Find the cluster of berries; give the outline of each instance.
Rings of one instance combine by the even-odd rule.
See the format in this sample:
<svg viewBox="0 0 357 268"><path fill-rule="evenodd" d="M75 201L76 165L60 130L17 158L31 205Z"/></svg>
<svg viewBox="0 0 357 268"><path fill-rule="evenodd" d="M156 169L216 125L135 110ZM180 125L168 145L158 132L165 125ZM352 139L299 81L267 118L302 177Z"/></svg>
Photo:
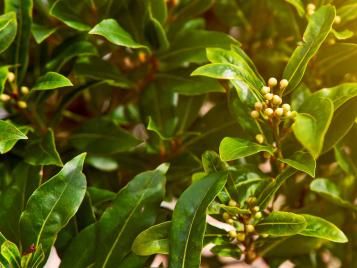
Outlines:
<svg viewBox="0 0 357 268"><path fill-rule="evenodd" d="M250 210L250 215L242 215L246 220L237 219L239 215L232 215L228 212L224 212L222 216L225 222L236 228L229 231L228 234L231 238L241 242L245 241L247 234L256 234L255 231L254 222L262 218L262 213L260 210L259 206L254 205L256 201L255 197L250 197L247 202ZM237 201L230 200L228 204L231 207L238 207Z"/></svg>
<svg viewBox="0 0 357 268"><path fill-rule="evenodd" d="M12 100L12 99L16 101L17 107L21 109L26 109L27 107L27 103L23 100L18 100L18 93L14 91L12 95L6 94L4 93L0 94L0 101L4 102L8 102ZM8 82L10 83L11 87L15 87L14 83L16 78L14 73L12 72L8 72L7 77ZM25 86L21 86L20 91L22 94L23 95L28 95L30 92L29 88Z"/></svg>
<svg viewBox="0 0 357 268"><path fill-rule="evenodd" d="M255 110L251 111L251 117L255 119L259 119L261 117L266 120L270 119L274 117L279 118L283 117L288 118L293 118L296 116L296 112L292 111L290 105L286 103L282 104L282 98L278 95L274 95L272 92L273 89L278 83L277 79L272 77L268 81L268 86L263 86L261 92L265 98L265 102L256 102L254 106ZM288 82L286 79L282 79L279 84L282 91L288 86Z"/></svg>

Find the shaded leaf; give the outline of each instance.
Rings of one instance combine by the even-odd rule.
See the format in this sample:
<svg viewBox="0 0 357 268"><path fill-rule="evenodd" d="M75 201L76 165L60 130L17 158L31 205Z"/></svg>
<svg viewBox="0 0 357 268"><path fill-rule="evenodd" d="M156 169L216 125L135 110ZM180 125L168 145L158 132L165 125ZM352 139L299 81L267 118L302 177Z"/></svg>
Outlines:
<svg viewBox="0 0 357 268"><path fill-rule="evenodd" d="M32 34L37 44L40 44L55 32L56 32L57 28L50 27L33 23L31 28Z"/></svg>
<svg viewBox="0 0 357 268"><path fill-rule="evenodd" d="M316 162L314 158L310 155L312 154L302 151L298 151L288 158L280 159L278 160L284 163L285 163L294 168L304 172L308 174L312 177L315 177Z"/></svg>
<svg viewBox="0 0 357 268"><path fill-rule="evenodd" d="M4 14L0 16L0 53L4 52L12 43L15 39L17 31L17 26L16 13L14 12L10 12Z"/></svg>
<svg viewBox="0 0 357 268"><path fill-rule="evenodd" d="M50 90L63 87L73 86L72 82L69 79L62 75L58 73L54 72L47 72L46 74L40 77L32 88L34 90Z"/></svg>
<svg viewBox="0 0 357 268"><path fill-rule="evenodd" d="M3 154L11 150L18 140L25 139L27 139L27 136L16 127L12 124L6 121L0 120L0 153Z"/></svg>

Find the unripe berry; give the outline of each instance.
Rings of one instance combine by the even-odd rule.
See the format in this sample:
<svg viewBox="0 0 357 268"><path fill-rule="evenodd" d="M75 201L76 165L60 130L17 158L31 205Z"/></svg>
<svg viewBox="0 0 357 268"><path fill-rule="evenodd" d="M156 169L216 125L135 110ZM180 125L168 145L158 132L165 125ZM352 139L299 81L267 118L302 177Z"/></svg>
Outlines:
<svg viewBox="0 0 357 268"><path fill-rule="evenodd" d="M286 113L285 111L285 116L289 118L293 117L292 116L292 112L291 111L287 111Z"/></svg>
<svg viewBox="0 0 357 268"><path fill-rule="evenodd" d="M255 229L253 225L249 224L247 225L246 226L246 231L249 233L251 233L255 231Z"/></svg>
<svg viewBox="0 0 357 268"><path fill-rule="evenodd" d="M255 110L254 109L251 113L251 117L255 119L259 118L259 112Z"/></svg>
<svg viewBox="0 0 357 268"><path fill-rule="evenodd" d="M27 103L24 101L18 101L17 103L18 107L22 109L26 109L27 107Z"/></svg>
<svg viewBox="0 0 357 268"><path fill-rule="evenodd" d="M229 200L229 201L228 205L230 206L234 206L233 207L237 206L237 202L233 200Z"/></svg>
<svg viewBox="0 0 357 268"><path fill-rule="evenodd" d="M230 215L226 212L224 212L222 216L225 221L228 221L226 220L230 219Z"/></svg>
<svg viewBox="0 0 357 268"><path fill-rule="evenodd" d="M29 94L29 92L30 92L28 87L24 86L22 86L20 90L21 90L21 94L22 93L25 95Z"/></svg>
<svg viewBox="0 0 357 268"><path fill-rule="evenodd" d="M256 111L260 111L263 107L263 106L261 102L256 102L254 106L256 110Z"/></svg>
<svg viewBox="0 0 357 268"><path fill-rule="evenodd" d="M237 234L236 235L237 240L243 242L245 239L245 233L241 232L240 232Z"/></svg>
<svg viewBox="0 0 357 268"><path fill-rule="evenodd" d="M268 83L269 87L273 87L277 85L278 82L276 78L272 77L270 79L269 77Z"/></svg>
<svg viewBox="0 0 357 268"><path fill-rule="evenodd" d="M284 113L284 112L283 108L277 108L275 111L275 115L279 117L283 115Z"/></svg>
<svg viewBox="0 0 357 268"><path fill-rule="evenodd" d="M282 100L280 96L276 95L274 95L272 101L272 103L276 105L280 105L282 102Z"/></svg>
<svg viewBox="0 0 357 268"><path fill-rule="evenodd" d="M288 83L289 83L287 79L282 79L280 82L280 87L281 89L285 89L288 85Z"/></svg>
<svg viewBox="0 0 357 268"><path fill-rule="evenodd" d="M237 236L237 232L234 230L230 230L229 232L229 236L233 238L236 238Z"/></svg>
<svg viewBox="0 0 357 268"><path fill-rule="evenodd" d="M284 110L286 112L291 110L291 108L289 104L286 103L282 105L282 107Z"/></svg>
<svg viewBox="0 0 357 268"><path fill-rule="evenodd" d="M8 72L7 77L7 79L10 81L8 82L13 82L15 79L15 74L12 72Z"/></svg>
<svg viewBox="0 0 357 268"><path fill-rule="evenodd" d="M231 225L233 225L234 221L233 219L228 219L226 222Z"/></svg>
<svg viewBox="0 0 357 268"><path fill-rule="evenodd" d="M257 201L257 198L252 196L251 196L247 199L247 203L250 205L255 205Z"/></svg>
<svg viewBox="0 0 357 268"><path fill-rule="evenodd" d="M257 212L254 216L255 219L261 219L263 215L262 214L261 212Z"/></svg>
<svg viewBox="0 0 357 268"><path fill-rule="evenodd" d="M268 93L264 95L265 99L269 101L272 100L274 95L272 93Z"/></svg>
<svg viewBox="0 0 357 268"><path fill-rule="evenodd" d="M261 88L261 93L265 95L266 94L270 92L270 88L266 86L263 86L262 90Z"/></svg>
<svg viewBox="0 0 357 268"><path fill-rule="evenodd" d="M261 134L257 134L256 137L255 137L258 143L261 144L264 142L264 136Z"/></svg>
<svg viewBox="0 0 357 268"><path fill-rule="evenodd" d="M272 110L274 109L268 108L264 110L264 114L269 117L273 115L274 111Z"/></svg>
<svg viewBox="0 0 357 268"><path fill-rule="evenodd" d="M1 94L0 96L0 100L6 102L10 100L11 98L9 95L5 94Z"/></svg>

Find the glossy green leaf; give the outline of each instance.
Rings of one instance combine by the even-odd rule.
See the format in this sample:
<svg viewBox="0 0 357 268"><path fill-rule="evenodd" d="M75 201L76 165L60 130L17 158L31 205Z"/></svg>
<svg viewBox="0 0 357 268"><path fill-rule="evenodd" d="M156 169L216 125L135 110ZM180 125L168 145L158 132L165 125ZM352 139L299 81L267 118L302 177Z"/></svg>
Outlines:
<svg viewBox="0 0 357 268"><path fill-rule="evenodd" d="M85 123L78 131L71 136L70 141L72 145L80 150L98 154L111 154L130 150L141 142L135 138L129 133L116 126L115 124L108 120L97 119L96 121L95 119Z"/></svg>
<svg viewBox="0 0 357 268"><path fill-rule="evenodd" d="M9 265L9 267L14 268L21 268L21 255L19 251L19 250L15 244L8 240L7 240L1 244L1 248L0 252L2 257L6 260Z"/></svg>
<svg viewBox="0 0 357 268"><path fill-rule="evenodd" d="M292 126L295 136L299 141L311 154L315 159L319 156L322 150L324 142L324 139L332 118L334 109L333 103L329 98L321 97L312 97L305 101L296 117L294 124Z"/></svg>
<svg viewBox="0 0 357 268"><path fill-rule="evenodd" d="M46 256L48 256L49 251L55 240L58 233L68 222L74 215L78 209L84 197L86 189L86 179L82 171L85 154L81 154L65 164L61 171L43 184L33 193L29 199L25 209L20 218L21 242L23 248L27 248L33 243L37 248L41 243Z"/></svg>
<svg viewBox="0 0 357 268"><path fill-rule="evenodd" d="M334 20L336 12L334 6L328 5L320 8L312 15L310 19L306 30L303 37L302 44L297 47L290 58L286 67L283 74L283 78L287 79L290 82L285 93L286 94L292 92L300 83L303 77L308 64L311 59L318 50L328 35L332 28L331 28Z"/></svg>
<svg viewBox="0 0 357 268"><path fill-rule="evenodd" d="M172 223L170 231L170 247L169 264L170 268L185 267L198 267L200 263L202 244L203 239L206 226L206 211L208 206L225 185L227 179L227 175L224 171L219 173L212 173L193 184L182 193L175 207L172 218Z"/></svg>
<svg viewBox="0 0 357 268"><path fill-rule="evenodd" d="M307 225L307 223L304 217L300 215L289 212L276 211L271 213L256 224L256 229L259 233L272 235L273 236L288 236L296 234L304 230Z"/></svg>
<svg viewBox="0 0 357 268"><path fill-rule="evenodd" d="M233 160L252 155L262 151L267 152L272 155L273 155L273 149L271 146L263 145L258 144L245 139L229 137L225 137L222 141L219 147L219 149L220 155L222 160L227 161Z"/></svg>
<svg viewBox="0 0 357 268"><path fill-rule="evenodd" d="M102 156L97 156L91 155L87 157L87 161L86 162L90 165L98 169L99 170L109 172L117 170L119 166L116 160L110 157Z"/></svg>
<svg viewBox="0 0 357 268"><path fill-rule="evenodd" d="M5 12L15 12L16 14L18 26L17 32L16 39L12 47L12 61L15 65L15 73L18 84L23 79L27 70L29 58L29 48L31 33L32 18L33 6L33 0L4 0L5 8Z"/></svg>
<svg viewBox="0 0 357 268"><path fill-rule="evenodd" d="M17 26L16 13L14 12L10 12L4 14L0 16L0 53L4 52L12 43L15 39L17 31Z"/></svg>
<svg viewBox="0 0 357 268"><path fill-rule="evenodd" d="M4 65L6 66L1 66L0 69L0 94L2 94L5 88L5 84L7 80L7 76L9 71L9 66L8 66Z"/></svg>
<svg viewBox="0 0 357 268"><path fill-rule="evenodd" d="M23 139L27 139L27 136L16 127L12 124L6 121L0 120L0 153L3 154L11 150L12 148L16 143L18 141Z"/></svg>
<svg viewBox="0 0 357 268"><path fill-rule="evenodd" d="M314 158L310 155L312 154L302 151L298 151L288 158L280 159L278 160L296 169L304 172L308 174L312 177L315 177L316 162Z"/></svg>
<svg viewBox="0 0 357 268"><path fill-rule="evenodd" d="M353 32L349 30L345 30L341 31L340 32L333 29L332 28L332 32L336 39L341 40L345 40L350 38L354 36L354 32Z"/></svg>
<svg viewBox="0 0 357 268"><path fill-rule="evenodd" d="M89 32L89 34L98 35L102 36L108 40L110 42L116 45L121 46L133 48L145 48L145 46L134 41L130 34L121 27L116 20L112 19L105 19L98 24L92 29Z"/></svg>
<svg viewBox="0 0 357 268"><path fill-rule="evenodd" d="M168 254L169 250L169 240L168 240L171 223L169 220L168 222L164 222L153 226L140 233L135 239L132 246L132 250L135 254L143 256L147 256L155 254Z"/></svg>
<svg viewBox="0 0 357 268"><path fill-rule="evenodd" d="M54 72L47 72L46 74L40 77L32 88L34 90L52 90L58 88L64 87L73 86L72 82L69 79L62 75L58 73Z"/></svg>
<svg viewBox="0 0 357 268"><path fill-rule="evenodd" d="M307 225L304 230L302 230L299 234L306 236L308 236L320 238L339 243L344 243L348 242L348 240L344 233L335 225L332 223L322 218L316 216L305 214L301 214L305 219L307 223Z"/></svg>
<svg viewBox="0 0 357 268"><path fill-rule="evenodd" d="M127 186L120 191L116 199L113 203L113 206L105 211L97 225L98 235L97 244L101 246L96 248L96 256L95 267L101 268L116 267L125 257L131 250L131 246L133 241L138 234L145 229L154 224L157 216L159 205L164 196L165 188L165 175L158 169L156 170L148 171L140 174L130 181Z"/></svg>
<svg viewBox="0 0 357 268"><path fill-rule="evenodd" d="M36 139L30 141L25 150L24 158L26 162L32 165L52 165L63 166L60 156L56 149L55 140L53 131L50 128L45 135Z"/></svg>
<svg viewBox="0 0 357 268"><path fill-rule="evenodd" d="M60 268L78 268L87 267L94 262L94 259L96 247L95 243L96 239L96 224L92 224L87 227L81 231L78 235L74 237L70 244L65 251L61 260Z"/></svg>
<svg viewBox="0 0 357 268"><path fill-rule="evenodd" d="M90 26L81 20L81 17L74 11L72 5L71 7L70 1L62 0L56 0L52 5L50 11L49 10L50 15L54 16L68 26L79 31L86 31L90 30Z"/></svg>
<svg viewBox="0 0 357 268"><path fill-rule="evenodd" d="M205 171L207 173L222 171L227 170L227 166L220 158L218 154L214 151L205 151L202 156L202 164Z"/></svg>
<svg viewBox="0 0 357 268"><path fill-rule="evenodd" d="M357 206L354 205L340 196L341 195L340 191L334 183L327 179L322 178L318 178L318 179L313 180L310 185L310 190L315 192L331 202L343 207L344 207L357 211Z"/></svg>
<svg viewBox="0 0 357 268"><path fill-rule="evenodd" d="M31 28L32 34L37 44L40 44L50 36L54 33L56 32L57 28L50 27L33 23Z"/></svg>
<svg viewBox="0 0 357 268"><path fill-rule="evenodd" d="M241 257L242 253L241 249L236 245L232 244L227 244L223 245L216 245L211 249L210 250L212 253L218 256L227 257L231 257L239 259Z"/></svg>

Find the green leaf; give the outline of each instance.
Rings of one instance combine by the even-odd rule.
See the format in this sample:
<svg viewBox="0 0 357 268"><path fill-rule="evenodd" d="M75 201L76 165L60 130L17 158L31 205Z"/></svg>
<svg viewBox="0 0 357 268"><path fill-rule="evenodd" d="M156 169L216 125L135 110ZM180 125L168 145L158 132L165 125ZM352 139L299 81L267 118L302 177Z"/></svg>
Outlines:
<svg viewBox="0 0 357 268"><path fill-rule="evenodd" d="M314 158L310 155L312 154L302 151L298 151L288 158L280 159L278 160L296 169L304 172L308 174L312 177L315 177L316 162Z"/></svg>
<svg viewBox="0 0 357 268"><path fill-rule="evenodd" d="M345 40L350 38L354 36L354 32L351 31L347 29L339 32L333 29L330 31L332 32L336 39L341 40Z"/></svg>
<svg viewBox="0 0 357 268"><path fill-rule="evenodd" d="M70 244L65 251L61 260L60 268L80 268L87 267L94 262L94 258L96 250L96 243L95 245L96 237L96 224L91 224L80 232L79 234L74 237Z"/></svg>
<svg viewBox="0 0 357 268"><path fill-rule="evenodd" d="M108 40L110 42L116 45L121 46L132 48L145 48L147 47L134 41L130 34L126 31L118 24L116 20L112 19L105 19L98 24L92 29L89 32L89 34L93 34L102 36Z"/></svg>
<svg viewBox="0 0 357 268"><path fill-rule="evenodd" d="M10 12L4 14L0 16L0 53L4 52L12 43L15 39L17 31L17 26L16 13L14 12Z"/></svg>
<svg viewBox="0 0 357 268"><path fill-rule="evenodd" d="M135 138L129 133L116 126L112 121L97 118L99 119L94 119L87 122L76 132L72 135L70 139L70 143L76 148L82 151L86 151L90 153L103 154L112 154L120 152L129 151L141 142Z"/></svg>
<svg viewBox="0 0 357 268"><path fill-rule="evenodd" d="M131 246L133 241L138 234L145 229L154 224L157 216L160 203L164 197L165 187L165 176L159 169L151 171L143 172L130 181L127 186L120 191L112 207L106 210L97 224L98 231L95 267L101 268L116 267L125 257L131 250Z"/></svg>
<svg viewBox="0 0 357 268"><path fill-rule="evenodd" d="M169 242L168 238L171 225L171 221L168 221L152 226L139 234L135 239L132 245L132 251L136 254L142 256L147 256L155 254L168 254L169 250Z"/></svg>
<svg viewBox="0 0 357 268"><path fill-rule="evenodd" d="M5 88L5 84L7 80L7 76L9 71L9 66L8 66L4 65L6 66L1 66L0 69L0 94L2 94Z"/></svg>
<svg viewBox="0 0 357 268"><path fill-rule="evenodd" d="M225 137L221 142L219 148L220 155L222 160L227 161L235 160L244 157L252 155L262 151L267 152L272 155L273 155L273 149L271 146L261 145L244 139L229 137Z"/></svg>
<svg viewBox="0 0 357 268"><path fill-rule="evenodd" d="M148 21L145 26L144 30L144 34L146 38L150 44L152 48L156 50L161 51L165 50L169 48L169 42L167 38L166 33L163 27L158 20L157 20L152 16L151 11L149 8L149 17Z"/></svg>
<svg viewBox="0 0 357 268"><path fill-rule="evenodd" d="M203 244L202 243L206 226L206 211L209 205L225 185L227 179L227 175L224 171L217 173L212 173L193 184L182 193L177 203L173 213L169 239L170 239L170 247L169 264L170 268L187 267L198 267L200 264L201 252Z"/></svg>
<svg viewBox="0 0 357 268"><path fill-rule="evenodd" d="M19 250L15 244L8 240L7 240L1 244L1 256L7 261L11 268L21 268L21 255L19 251Z"/></svg>
<svg viewBox="0 0 357 268"><path fill-rule="evenodd" d="M37 248L41 244L47 257L50 250L56 239L58 233L69 221L75 214L79 207L84 197L86 189L86 179L82 171L85 154L81 154L65 164L62 170L35 190L29 199L26 208L22 214L20 220L21 241L22 247L26 249L33 243Z"/></svg>
<svg viewBox="0 0 357 268"><path fill-rule="evenodd" d="M292 127L296 138L311 154L315 159L319 156L322 150L324 142L324 139L332 118L334 109L332 101L328 98L316 96L317 97L311 97L304 102L298 114Z"/></svg>
<svg viewBox="0 0 357 268"><path fill-rule="evenodd" d="M29 58L29 48L31 33L32 18L33 6L33 0L5 0L5 13L10 12L16 12L18 26L16 40L12 47L12 62L15 66L15 73L18 84L21 82L24 77L27 70Z"/></svg>
<svg viewBox="0 0 357 268"><path fill-rule="evenodd" d="M227 170L227 166L220 158L218 154L214 151L205 151L202 156L202 164L205 172L208 173L216 172L221 171Z"/></svg>
<svg viewBox="0 0 357 268"><path fill-rule="evenodd" d="M32 34L37 44L40 44L55 32L56 32L57 28L50 27L33 23L31 29Z"/></svg>
<svg viewBox="0 0 357 268"><path fill-rule="evenodd" d="M226 244L222 245L216 245L211 249L210 250L212 253L218 256L227 257L232 257L238 259L241 257L242 252L240 248L236 245L232 244Z"/></svg>
<svg viewBox="0 0 357 268"><path fill-rule="evenodd" d="M18 140L27 139L27 136L11 123L1 120L0 121L0 154L3 154L11 150Z"/></svg>
<svg viewBox="0 0 357 268"><path fill-rule="evenodd" d="M294 6L300 17L304 16L305 14L305 9L303 4L301 0L284 0Z"/></svg>
<svg viewBox="0 0 357 268"><path fill-rule="evenodd" d="M271 213L256 224L256 229L259 233L272 235L273 236L288 236L297 234L306 228L307 223L304 217L300 215L288 212L277 211Z"/></svg>
<svg viewBox="0 0 357 268"><path fill-rule="evenodd" d="M287 94L293 91L300 83L303 77L308 64L311 59L318 50L328 35L332 28L332 26L335 16L336 12L334 6L328 5L320 8L313 14L309 20L308 25L304 34L302 44L297 47L290 58L282 76L290 82L285 93Z"/></svg>
<svg viewBox="0 0 357 268"><path fill-rule="evenodd" d="M27 267L36 268L40 268L43 261L45 261L45 254L43 250L41 245L39 245L35 250L35 252L22 256L21 261L21 267Z"/></svg>
<svg viewBox="0 0 357 268"><path fill-rule="evenodd" d="M54 134L52 130L53 129L49 129L45 135L36 139L30 141L25 150L24 158L26 162L32 165L52 165L63 166L60 156L57 151L56 148Z"/></svg>
<svg viewBox="0 0 357 268"><path fill-rule="evenodd" d="M229 80L238 78L242 72L242 70L238 69L235 65L227 63L210 63L212 64L207 64L198 68L194 71L193 71L191 75L194 76L200 75L201 76L205 76L217 79L225 79Z"/></svg>
<svg viewBox="0 0 357 268"><path fill-rule="evenodd" d="M310 185L310 190L315 192L329 201L340 206L348 208L357 211L357 206L354 205L340 197L340 192L336 185L334 183L327 179L322 178L318 178L318 179L313 180Z"/></svg>
<svg viewBox="0 0 357 268"><path fill-rule="evenodd" d="M82 21L80 17L75 11L69 2L71 1L61 0L56 0L51 7L49 14L55 17L61 21L68 26L79 31L86 31L90 30L90 26L83 22Z"/></svg>
<svg viewBox="0 0 357 268"><path fill-rule="evenodd" d="M299 234L306 236L315 237L320 238L339 243L344 243L348 242L348 240L344 233L335 225L332 223L322 218L316 216L305 214L301 214L305 219L307 223L307 225L304 230L302 230Z"/></svg>
<svg viewBox="0 0 357 268"><path fill-rule="evenodd" d="M52 90L58 88L64 87L73 86L72 82L69 79L62 75L58 73L54 72L47 72L46 74L40 77L32 88L34 90Z"/></svg>
<svg viewBox="0 0 357 268"><path fill-rule="evenodd" d="M99 170L107 172L111 172L117 170L119 166L117 162L114 158L102 156L100 156L91 155L87 157L87 161L86 162L90 165L98 169Z"/></svg>

